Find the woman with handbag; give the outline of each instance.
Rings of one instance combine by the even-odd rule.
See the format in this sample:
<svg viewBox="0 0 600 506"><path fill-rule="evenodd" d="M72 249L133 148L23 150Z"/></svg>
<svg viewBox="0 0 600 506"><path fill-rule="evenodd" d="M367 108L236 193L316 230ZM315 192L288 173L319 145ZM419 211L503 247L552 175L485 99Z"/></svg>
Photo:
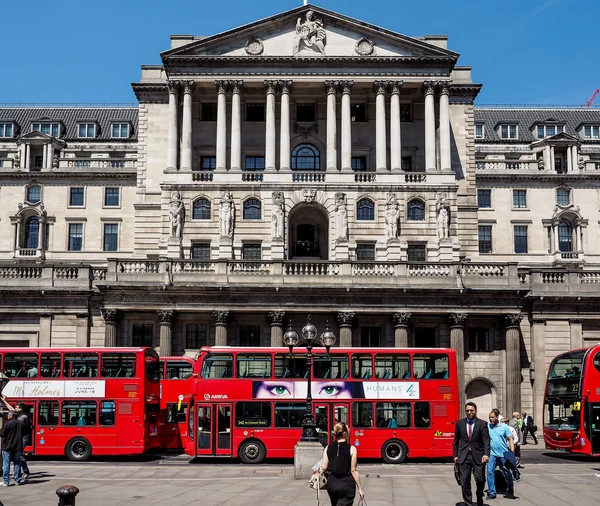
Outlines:
<svg viewBox="0 0 600 506"><path fill-rule="evenodd" d="M357 449L347 442L349 431L347 425L342 422L338 422L334 427L333 434L335 442L324 449L322 470L328 474L327 487L327 492L330 498L331 506L351 506L354 500L357 486L361 501L364 497L364 493L361 486L360 477L357 467Z"/></svg>

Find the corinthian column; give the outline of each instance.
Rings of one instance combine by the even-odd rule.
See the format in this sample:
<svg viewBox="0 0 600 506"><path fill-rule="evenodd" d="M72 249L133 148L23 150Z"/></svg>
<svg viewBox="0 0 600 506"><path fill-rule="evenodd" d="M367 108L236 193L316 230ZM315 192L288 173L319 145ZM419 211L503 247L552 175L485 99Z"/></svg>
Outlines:
<svg viewBox="0 0 600 506"><path fill-rule="evenodd" d="M192 160L192 92L195 81L189 80L184 82L183 110L182 129L182 143L181 166L182 169L191 170Z"/></svg>
<svg viewBox="0 0 600 506"><path fill-rule="evenodd" d="M401 171L401 154L402 150L401 137L400 95L400 90L403 82L401 81L390 82L391 99L390 108L390 148L391 172L397 172Z"/></svg>
<svg viewBox="0 0 600 506"><path fill-rule="evenodd" d="M271 347L282 347L283 345L282 336L283 338L283 320L285 316L285 311L270 311L269 315L271 327Z"/></svg>
<svg viewBox="0 0 600 506"><path fill-rule="evenodd" d="M510 414L516 411L521 412L521 392L520 388L521 384L520 345L520 323L522 319L522 315L518 314L505 315L506 335L506 388L504 397L506 400L506 412Z"/></svg>
<svg viewBox="0 0 600 506"><path fill-rule="evenodd" d="M174 312L170 310L160 310L156 312L160 322L160 355L164 357L172 355L172 321Z"/></svg>
<svg viewBox="0 0 600 506"><path fill-rule="evenodd" d="M276 139L275 96L277 85L277 81L267 80L269 81L264 81L266 92L266 119L265 158L265 171L276 171Z"/></svg>
<svg viewBox="0 0 600 506"><path fill-rule="evenodd" d="M105 324L105 338L104 347L117 347L117 321L118 311L115 309L101 309L101 313L103 317Z"/></svg>
<svg viewBox="0 0 600 506"><path fill-rule="evenodd" d="M336 141L337 133L336 104L336 97L338 81L325 81L325 87L327 95L327 123L326 146L326 171L333 171L337 169L337 152Z"/></svg>
<svg viewBox="0 0 600 506"><path fill-rule="evenodd" d="M440 84L440 148L441 171L451 171L451 153L449 107L449 81L445 81Z"/></svg>
<svg viewBox="0 0 600 506"><path fill-rule="evenodd" d="M179 82L170 80L167 82L169 94L169 109L168 136L167 159L167 168L172 169L176 169L177 165L178 145L178 94Z"/></svg>
<svg viewBox="0 0 600 506"><path fill-rule="evenodd" d="M338 320L340 331L340 347L352 347L352 324L355 314L354 312L348 311L340 311L338 314Z"/></svg>
<svg viewBox="0 0 600 506"><path fill-rule="evenodd" d="M465 384L464 363L465 357L464 334L464 326L468 315L459 313L450 313L449 318L451 328L450 333L450 346L456 351L457 371L457 375L459 394L459 406L464 407L465 401Z"/></svg>
<svg viewBox="0 0 600 506"><path fill-rule="evenodd" d="M241 99L240 95L243 81L232 80L234 81L229 81L229 86L232 92L231 142L231 159L230 168L237 171L241 170Z"/></svg>
<svg viewBox="0 0 600 506"><path fill-rule="evenodd" d="M374 81L374 90L376 94L376 171L387 171L387 162L386 129L385 106L385 90L387 83L386 81Z"/></svg>
<svg viewBox="0 0 600 506"><path fill-rule="evenodd" d="M290 160L291 156L290 139L290 96L292 81L287 81L283 80L279 82L281 94L281 109L280 132L280 170L290 170Z"/></svg>
<svg viewBox="0 0 600 506"><path fill-rule="evenodd" d="M216 170L221 171L225 171L227 167L226 152L226 138L227 134L226 115L226 103L227 81L219 80L215 82L218 94L217 101L217 120L216 155Z"/></svg>
<svg viewBox="0 0 600 506"><path fill-rule="evenodd" d="M435 134L435 118L434 95L434 82L430 81L424 81L425 103L425 167L427 171L436 170L436 157Z"/></svg>
<svg viewBox="0 0 600 506"><path fill-rule="evenodd" d="M352 146L351 127L352 123L351 112L351 91L354 81L347 80L345 81L340 81L340 88L342 93L341 104L341 170L347 172L352 172Z"/></svg>
<svg viewBox="0 0 600 506"><path fill-rule="evenodd" d="M401 313L394 313L393 318L394 325L395 329L395 348L408 348L408 326L411 315L410 313Z"/></svg>
<svg viewBox="0 0 600 506"><path fill-rule="evenodd" d="M213 315L215 319L215 346L227 346L227 326L229 315L229 311L214 311Z"/></svg>

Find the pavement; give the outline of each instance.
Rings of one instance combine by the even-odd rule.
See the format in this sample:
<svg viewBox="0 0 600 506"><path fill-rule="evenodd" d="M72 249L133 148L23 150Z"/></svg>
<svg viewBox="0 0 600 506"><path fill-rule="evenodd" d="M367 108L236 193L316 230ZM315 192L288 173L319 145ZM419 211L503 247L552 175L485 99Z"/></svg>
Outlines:
<svg viewBox="0 0 600 506"><path fill-rule="evenodd" d="M185 455L156 456L147 460L137 459L102 460L83 463L72 463L65 460L57 461L32 460L30 464L32 474L25 486L0 487L0 499L4 506L57 506L56 489L67 484L76 486L81 490L75 503L79 506L132 505L207 506L315 506L317 493L308 488L307 482L293 480L293 463L282 461L255 466L244 465L232 460L191 460ZM527 449L523 454L522 480L515 485L516 500L500 496L484 503L490 506L597 506L600 487L600 459L595 460L536 449ZM462 500L460 489L454 480L452 463L436 461L390 465L374 462L358 463L368 506L435 506L460 505ZM329 506L327 494L322 492L321 505Z"/></svg>

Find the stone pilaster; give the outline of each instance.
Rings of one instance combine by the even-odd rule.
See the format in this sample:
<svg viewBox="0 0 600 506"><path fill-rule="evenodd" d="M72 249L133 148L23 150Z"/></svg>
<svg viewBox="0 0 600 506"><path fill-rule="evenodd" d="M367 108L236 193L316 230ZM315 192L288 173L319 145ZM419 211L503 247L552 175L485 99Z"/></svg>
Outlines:
<svg viewBox="0 0 600 506"><path fill-rule="evenodd" d="M116 309L104 308L100 310L103 317L105 325L105 339L104 346L109 348L113 348L117 346L117 324L118 312Z"/></svg>
<svg viewBox="0 0 600 506"><path fill-rule="evenodd" d="M340 347L352 347L352 325L355 313L350 311L339 311L337 317L340 330Z"/></svg>
<svg viewBox="0 0 600 506"><path fill-rule="evenodd" d="M546 370L546 366L545 331L546 321L541 319L534 319L530 321L531 327L531 354L533 366L535 373L535 379L531 381L532 385L533 401L533 417L539 427L544 419L543 402L545 392Z"/></svg>
<svg viewBox="0 0 600 506"><path fill-rule="evenodd" d="M160 354L164 357L172 355L172 322L174 314L173 310L158 310L157 314L160 324Z"/></svg>
<svg viewBox="0 0 600 506"><path fill-rule="evenodd" d="M456 351L457 371L457 375L459 390L459 406L464 407L465 401L465 380L464 367L465 355L464 328L467 316L465 313L451 313L449 316L450 328L450 346Z"/></svg>
<svg viewBox="0 0 600 506"><path fill-rule="evenodd" d="M213 315L215 319L215 346L227 346L227 328L229 316L229 311L214 311Z"/></svg>
<svg viewBox="0 0 600 506"><path fill-rule="evenodd" d="M576 349L584 347L583 338L582 323L582 319L569 319L570 331L570 349Z"/></svg>
<svg viewBox="0 0 600 506"><path fill-rule="evenodd" d="M521 375L520 352L520 323L522 319L522 315L518 314L509 314L504 316L506 331L506 385L504 390L504 394L507 417L515 411L521 412Z"/></svg>
<svg viewBox="0 0 600 506"><path fill-rule="evenodd" d="M282 336L283 338L283 323L285 316L285 311L269 311L269 316L271 328L271 347L282 347L283 345Z"/></svg>
<svg viewBox="0 0 600 506"><path fill-rule="evenodd" d="M81 348L89 347L89 314L86 313L76 314L76 347Z"/></svg>
<svg viewBox="0 0 600 506"><path fill-rule="evenodd" d="M38 341L34 346L45 347L51 347L51 339L52 323L53 315L51 314L44 313L39 315L39 332Z"/></svg>
<svg viewBox="0 0 600 506"><path fill-rule="evenodd" d="M411 313L402 312L398 312L393 314L393 319L395 330L395 348L408 348L408 327Z"/></svg>

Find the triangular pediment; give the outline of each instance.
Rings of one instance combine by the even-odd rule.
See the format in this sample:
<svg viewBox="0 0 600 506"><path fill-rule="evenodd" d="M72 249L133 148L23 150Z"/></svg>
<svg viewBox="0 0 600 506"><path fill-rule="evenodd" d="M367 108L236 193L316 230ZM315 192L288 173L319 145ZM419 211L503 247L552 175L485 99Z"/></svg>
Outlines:
<svg viewBox="0 0 600 506"><path fill-rule="evenodd" d="M301 7L212 36L201 38L162 53L163 60L173 57L261 57L303 57L310 56L343 57L403 57L448 58L456 60L459 54L419 39L410 37L394 32L315 6L310 5Z"/></svg>
<svg viewBox="0 0 600 506"><path fill-rule="evenodd" d="M53 138L51 135L45 134L38 131L31 131L29 132L24 134L20 136L21 141L22 140L52 140Z"/></svg>

